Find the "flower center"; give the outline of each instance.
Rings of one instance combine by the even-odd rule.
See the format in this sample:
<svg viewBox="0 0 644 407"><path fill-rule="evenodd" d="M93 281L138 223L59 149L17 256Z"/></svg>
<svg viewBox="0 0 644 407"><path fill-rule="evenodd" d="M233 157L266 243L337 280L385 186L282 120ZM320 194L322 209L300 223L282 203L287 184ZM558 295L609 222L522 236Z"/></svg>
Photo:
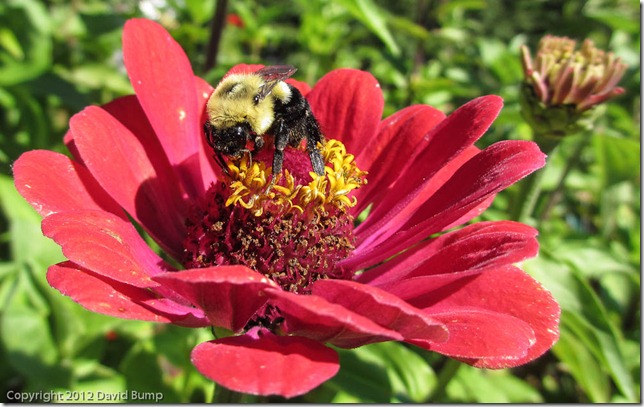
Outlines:
<svg viewBox="0 0 644 407"><path fill-rule="evenodd" d="M336 140L330 140L320 148L326 166L324 177L312 172L308 154L301 149L286 149L283 174L278 174L275 183L269 188L272 172L266 164L272 162L272 150L263 150L251 159L246 155L228 162L229 177L211 187L202 199L194 205L186 222L189 234L184 241L184 265L187 269L222 265L244 265L270 278L287 291L308 294L310 284L319 279L348 279L353 277L335 267L337 262L347 257L354 248L353 218L347 211L357 202L347 196L351 191L365 183L365 173L357 168L352 155L347 154L343 144Z"/></svg>

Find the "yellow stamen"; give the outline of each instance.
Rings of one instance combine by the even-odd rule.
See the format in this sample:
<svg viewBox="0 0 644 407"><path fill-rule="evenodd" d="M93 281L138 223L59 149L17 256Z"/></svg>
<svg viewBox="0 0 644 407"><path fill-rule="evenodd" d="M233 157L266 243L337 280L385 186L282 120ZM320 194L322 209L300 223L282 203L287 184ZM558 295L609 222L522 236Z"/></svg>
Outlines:
<svg viewBox="0 0 644 407"><path fill-rule="evenodd" d="M302 213L314 214L321 211L326 211L333 207L343 212L357 204L355 197L349 198L348 194L366 183L366 172L361 170L356 166L353 155L347 154L345 146L339 140L329 140L325 143L317 145L326 164L324 177L313 172L309 173L311 180L308 184L296 184L295 177L287 170L279 177L267 193L266 191L272 172L263 162L255 161L250 165L245 154L240 160L232 161L228 164L230 178L229 185L231 193L225 205L239 205L251 211L256 216L260 216L266 210L282 214L296 211Z"/></svg>

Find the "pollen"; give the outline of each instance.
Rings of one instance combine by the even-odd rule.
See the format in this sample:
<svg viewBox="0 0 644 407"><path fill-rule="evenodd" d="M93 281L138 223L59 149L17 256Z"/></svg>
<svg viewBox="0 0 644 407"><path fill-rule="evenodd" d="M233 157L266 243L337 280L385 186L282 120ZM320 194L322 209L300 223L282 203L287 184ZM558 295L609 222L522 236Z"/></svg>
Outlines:
<svg viewBox="0 0 644 407"><path fill-rule="evenodd" d="M344 144L337 140L330 140L323 144L319 143L318 147L325 162L325 174L321 176L312 171L307 174L311 181L300 183L303 174L294 174L286 170L279 175L274 185L269 188L272 172L263 161L251 161L246 154L240 160L228 163L228 168L232 181L230 185L231 193L225 205L239 205L249 210L256 216L260 216L266 211L283 214L295 211L313 216L331 208L344 212L357 204L355 197L349 197L350 193L366 183L366 172L358 169L353 155L347 153Z"/></svg>

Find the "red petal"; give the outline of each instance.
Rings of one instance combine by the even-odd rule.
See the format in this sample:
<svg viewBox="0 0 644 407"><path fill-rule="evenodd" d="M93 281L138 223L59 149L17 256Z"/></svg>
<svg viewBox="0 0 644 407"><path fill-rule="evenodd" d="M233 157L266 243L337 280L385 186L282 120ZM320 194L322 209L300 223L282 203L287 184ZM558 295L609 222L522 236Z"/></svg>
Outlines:
<svg viewBox="0 0 644 407"><path fill-rule="evenodd" d="M207 326L206 321L198 310L180 305L157 297L152 291L108 280L69 262L65 262L49 267L47 274L47 279L50 285L90 311L126 319L131 319L178 324L185 326Z"/></svg>
<svg viewBox="0 0 644 407"><path fill-rule="evenodd" d="M383 121L380 125L376 136L369 140L365 140L366 146L356 158L356 162L361 169L368 171L368 184L355 192L358 204L354 212L359 213L373 201L381 199L387 192L388 187L403 173L402 169L405 165L401 158L409 158L425 147L427 133L446 117L443 113L429 106L423 105L414 105L397 112Z"/></svg>
<svg viewBox="0 0 644 407"><path fill-rule="evenodd" d="M190 301L197 307L203 310L213 325L223 327L236 332L242 329L259 308L266 302L267 298L262 293L266 288L275 287L274 283L261 274L251 270L244 266L221 266L209 268L186 270L179 272L171 272L156 276L155 280L172 289Z"/></svg>
<svg viewBox="0 0 644 407"><path fill-rule="evenodd" d="M367 219L355 230L358 246L353 254L355 262L366 251L372 247L386 240L396 233L435 192L439 189L471 158L481 151L474 146L470 146L455 157L438 171L420 188L405 196L399 196L397 200L392 200L392 195L397 196L390 192L396 190L395 186L389 189L375 201ZM478 215L492 200L485 200L483 204L475 206L466 215L474 211ZM402 176L407 176L404 171ZM452 225L458 225L454 221Z"/></svg>
<svg viewBox="0 0 644 407"><path fill-rule="evenodd" d="M469 284L484 272L489 272L489 270L474 269L474 270L463 271L454 273L422 276L405 279L378 287L385 290L418 308L425 308L439 301L454 292Z"/></svg>
<svg viewBox="0 0 644 407"><path fill-rule="evenodd" d="M139 99L134 95L129 95L115 100L102 107L128 129L139 141L145 150L148 158L158 174L170 183L177 184L177 194L181 195L189 193L192 199L202 195L214 178L211 170L204 173L208 176L205 186L201 188L195 188L194 181L202 178L202 173L197 165L189 164L200 156L194 155L181 165L181 169L172 166L166 153L140 104ZM196 93L201 104L199 112L203 111L205 99L213 89L202 80L195 77ZM192 169L196 172L190 174L188 183L181 181L177 173L182 171L186 172ZM199 150L206 162L207 158L205 151ZM201 138L205 145L205 136ZM208 95L204 96L207 91Z"/></svg>
<svg viewBox="0 0 644 407"><path fill-rule="evenodd" d="M123 35L123 53L124 61L131 83L140 102L172 165L178 168L181 181L186 185L191 186L188 191L191 196L198 196L204 184L202 180L192 178L200 169L183 166L197 153L201 128L200 115L193 72L189 61L181 47L162 26L155 22L144 19L129 19L125 25ZM200 165L197 159L192 165Z"/></svg>
<svg viewBox="0 0 644 407"><path fill-rule="evenodd" d="M208 144L202 128L199 137L199 155L199 165L201 169L201 177L204 183L203 187L203 191L205 191L211 186L212 182L221 177L216 175L216 171L221 171L220 167L215 162L213 158L214 153L212 149ZM201 114L200 123L205 123L207 120L207 113L205 107L210 96L214 89L205 81L199 77L195 77L195 83L197 92L198 104L198 111Z"/></svg>
<svg viewBox="0 0 644 407"><path fill-rule="evenodd" d="M408 304L397 297L383 290L370 286L351 281L341 280L319 280L311 286L312 294L322 297L331 303L339 305L367 318L386 328L399 332L406 340L413 339L419 339L430 342L442 342L448 339L448 333L445 326L429 317L422 311Z"/></svg>
<svg viewBox="0 0 644 407"><path fill-rule="evenodd" d="M323 132L326 138L341 140L350 154L358 155L368 141L374 137L381 119L384 106L384 100L380 86L374 77L369 73L352 69L339 69L330 72L319 81L307 96L313 112L320 123Z"/></svg>
<svg viewBox="0 0 644 407"><path fill-rule="evenodd" d="M464 308L465 309L451 309L445 312L430 312L432 317L445 323L449 332L449 340L441 343L424 343L420 341L408 341L421 347L432 350L451 357L468 359L475 358L479 361L491 362L510 365L518 359L526 356L529 348L535 343L534 332L527 323L509 315L485 310ZM498 368L504 366L498 364Z"/></svg>
<svg viewBox="0 0 644 407"><path fill-rule="evenodd" d="M267 331L262 331L257 335L233 336L200 344L193 351L191 355L192 362L203 375L234 391L259 395L278 395L290 398L306 393L335 375L339 369L339 363L337 353L321 344L307 338L290 336L286 337L274 335Z"/></svg>
<svg viewBox="0 0 644 407"><path fill-rule="evenodd" d="M49 151L37 150L27 152L20 156L13 166L15 187L18 191L43 217L54 213L84 209L90 209L106 211L117 215L124 219L127 217L120 207L99 185L86 168L61 154Z"/></svg>
<svg viewBox="0 0 644 407"><path fill-rule="evenodd" d="M462 106L441 122L425 137L427 141L420 146L419 152L409 157L402 157L397 181L391 188L392 193L387 193L382 201L375 205L366 221L362 224L358 233L366 236L367 242L359 241L359 248L356 254L368 247L389 239L422 203L451 177L458 168L479 150L472 144L481 137L493 122L503 105L501 97L491 95L477 98Z"/></svg>
<svg viewBox="0 0 644 407"><path fill-rule="evenodd" d="M465 362L478 367L493 368L501 368L518 366L529 362L535 359L552 347L559 337L559 327L560 307L549 291L545 289L542 285L520 269L508 267L490 272L485 272L471 284L426 311L431 313L433 309L446 308L459 303L473 304L475 306L511 315L526 322L535 333L536 343L531 346L524 357L508 361L503 359L469 360Z"/></svg>
<svg viewBox="0 0 644 407"><path fill-rule="evenodd" d="M560 310L559 306L551 294L538 282L518 268L511 266L507 266L496 269L488 270L475 276L467 276L459 280L453 280L457 275L448 276L442 275L412 278L388 290L416 307L424 309L431 316L464 307L477 309L510 315L528 324L533 331L536 341L528 350L526 355L509 353L504 357L481 360L470 360L466 362L476 366L494 368L517 366L528 362L540 356L555 343L559 335L558 329ZM424 290L417 289L420 285Z"/></svg>
<svg viewBox="0 0 644 407"><path fill-rule="evenodd" d="M142 288L159 286L149 278L156 274L166 271L168 266L152 251L142 239L132 224L106 212L86 210L53 214L45 218L42 223L43 233L61 246L64 255L75 263L96 273L122 283Z"/></svg>
<svg viewBox="0 0 644 407"><path fill-rule="evenodd" d="M484 134L497 116L503 105L502 98L491 95L475 99L460 107L437 125L426 137L428 141L413 159L404 172L398 179L395 185L396 194L389 194L390 198L382 202L383 206L391 208L401 197L414 196L416 191L422 191L424 187L441 168L448 164L459 156Z"/></svg>
<svg viewBox="0 0 644 407"><path fill-rule="evenodd" d="M505 221L496 222L479 222L422 243L381 265L362 273L357 279L362 283L380 286L388 286L398 284L402 279L428 275L455 273L471 270L481 270L515 263L537 255L539 245L536 239L537 231L529 226L517 222Z"/></svg>
<svg viewBox="0 0 644 407"><path fill-rule="evenodd" d="M285 329L289 334L304 336L322 342L328 342L338 347L351 348L371 343L393 340L403 340L402 336L396 332L382 327L371 320L347 309L342 306L331 303L320 297L313 295L301 295L283 291L279 289L270 289L265 292L271 299L270 303L276 306L285 319Z"/></svg>
<svg viewBox="0 0 644 407"><path fill-rule="evenodd" d="M407 223L409 230L429 217L436 218L431 223L435 223L434 230L441 229L455 218L468 211L489 196L500 191L545 165L545 156L534 142L510 140L496 143L490 146L465 163L449 181L431 197Z"/></svg>
<svg viewBox="0 0 644 407"><path fill-rule="evenodd" d="M85 164L104 189L110 193L160 244L165 249L177 259L182 251L182 240L185 235L185 218L187 211L187 197L171 167L162 164L164 159L156 155L161 150L154 150L152 145L145 145L121 123L103 109L92 106L73 116L69 123L74 136L75 144L83 158Z"/></svg>
<svg viewBox="0 0 644 407"><path fill-rule="evenodd" d="M369 247L347 263L354 269L358 263L363 268L366 264L365 259L371 259L367 264L373 264L394 254L427 236L442 230L454 221L478 206L491 196L539 168L545 164L545 156L533 142L512 140L496 143L487 148L464 164L433 196L424 203L396 234L386 240L380 239L368 242Z"/></svg>

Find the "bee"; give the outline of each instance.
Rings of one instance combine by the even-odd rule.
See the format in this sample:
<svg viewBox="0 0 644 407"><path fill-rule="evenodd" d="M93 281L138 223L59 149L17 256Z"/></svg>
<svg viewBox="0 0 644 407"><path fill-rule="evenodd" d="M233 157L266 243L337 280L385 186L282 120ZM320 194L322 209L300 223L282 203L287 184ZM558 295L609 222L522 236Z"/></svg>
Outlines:
<svg viewBox="0 0 644 407"><path fill-rule="evenodd" d="M208 118L204 125L204 132L208 143L215 152L214 158L226 174L228 170L224 157L240 158L244 154L252 156L264 146L264 135L272 135L275 148L272 165L272 176L269 187L273 185L278 174L282 172L285 148L288 146L296 148L306 139L306 147L314 173L324 175L324 162L316 144L324 140L320 127L303 95L295 87L283 81L293 75L297 68L289 65L266 66L254 73L232 74L224 78L211 95L206 106ZM248 142L253 142L253 150L246 149Z"/></svg>

